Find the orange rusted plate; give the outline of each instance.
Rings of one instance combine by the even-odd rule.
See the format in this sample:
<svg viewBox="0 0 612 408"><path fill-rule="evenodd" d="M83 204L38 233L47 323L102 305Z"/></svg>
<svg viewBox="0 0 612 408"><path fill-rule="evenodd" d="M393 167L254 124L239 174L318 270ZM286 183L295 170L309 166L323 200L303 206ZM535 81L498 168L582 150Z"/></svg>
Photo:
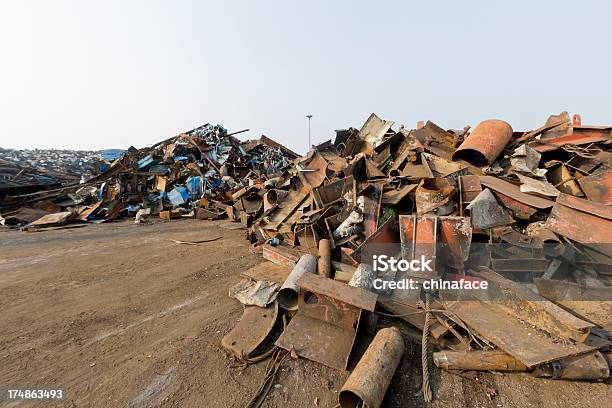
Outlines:
<svg viewBox="0 0 612 408"><path fill-rule="evenodd" d="M406 215L399 215L402 258L406 260L419 259L423 256L427 259L434 259L438 258L439 264L452 267L458 269L462 269L463 263L468 257L471 243L472 231L469 218L465 217L449 216L432 217L428 216L418 217ZM421 277L436 277L435 267L433 272L421 272L417 274L411 273L409 274Z"/></svg>
<svg viewBox="0 0 612 408"><path fill-rule="evenodd" d="M351 257L360 262L367 263L371 263L374 255L381 255L394 256L399 252L400 246L400 238L398 226L396 220L392 218L390 218L382 224L382 225L359 246L352 252Z"/></svg>
<svg viewBox="0 0 612 408"><path fill-rule="evenodd" d="M438 243L439 247L438 256L440 261L445 265L450 266L456 269L462 269L464 262L468 259L472 236L472 229L469 217L447 216L443 216L438 219L440 227Z"/></svg>
<svg viewBox="0 0 612 408"><path fill-rule="evenodd" d="M378 228L378 220L381 207L383 188L382 184L378 183L373 183L368 187L367 192L364 196L365 201L364 202L364 234L366 238L370 237Z"/></svg>
<svg viewBox="0 0 612 408"><path fill-rule="evenodd" d="M463 204L469 204L482 190L481 182L478 176L474 175L466 175L464 176L460 176L459 179L461 194L461 200Z"/></svg>
<svg viewBox="0 0 612 408"><path fill-rule="evenodd" d="M612 210L608 207L601 204L592 202L567 195L561 194L551 212L546 222L546 228L554 232L581 243L586 244L596 244L609 245L612 241Z"/></svg>
<svg viewBox="0 0 612 408"><path fill-rule="evenodd" d="M409 261L423 257L425 260L435 259L436 251L437 229L437 217L433 216L427 216L417 217L413 215L400 215L399 218L402 259ZM436 270L435 265L432 266L433 271L407 272L410 276L430 278L436 276Z"/></svg>

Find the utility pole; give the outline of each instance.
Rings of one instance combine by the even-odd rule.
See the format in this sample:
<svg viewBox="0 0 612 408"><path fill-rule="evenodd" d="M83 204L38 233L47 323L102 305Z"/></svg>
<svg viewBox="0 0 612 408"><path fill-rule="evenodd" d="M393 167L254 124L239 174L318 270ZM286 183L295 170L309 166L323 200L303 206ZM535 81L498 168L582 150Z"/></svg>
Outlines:
<svg viewBox="0 0 612 408"><path fill-rule="evenodd" d="M314 116L311 114L306 115L306 116L308 119L308 151L310 150L311 144L311 118Z"/></svg>

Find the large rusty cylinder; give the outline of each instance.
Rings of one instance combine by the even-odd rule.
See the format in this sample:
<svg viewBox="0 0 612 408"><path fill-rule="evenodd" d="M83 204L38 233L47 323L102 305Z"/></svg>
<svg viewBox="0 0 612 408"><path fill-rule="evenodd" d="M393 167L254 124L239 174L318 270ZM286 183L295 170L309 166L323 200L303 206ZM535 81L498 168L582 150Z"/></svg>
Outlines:
<svg viewBox="0 0 612 408"><path fill-rule="evenodd" d="M281 307L287 310L297 310L298 301L299 287L297 284L298 279L305 273L316 273L317 269L317 257L310 254L304 254L299 260L281 287L277 297L278 302Z"/></svg>
<svg viewBox="0 0 612 408"><path fill-rule="evenodd" d="M494 119L481 121L472 132L452 155L452 160L463 160L477 167L483 167L492 164L508 143L512 139L513 130L511 126L505 121Z"/></svg>
<svg viewBox="0 0 612 408"><path fill-rule="evenodd" d="M264 209L264 213L270 210L280 201L287 195L287 192L283 190L269 189L264 195L263 199Z"/></svg>
<svg viewBox="0 0 612 408"><path fill-rule="evenodd" d="M395 327L380 329L339 393L339 403L342 408L358 407L361 402L364 408L376 408L380 407L392 378L404 352L405 346L399 330Z"/></svg>
<svg viewBox="0 0 612 408"><path fill-rule="evenodd" d="M526 371L527 367L513 357L502 351L497 350L485 351L456 351L447 350L439 352L433 353L433 359L434 363L437 367L449 370L488 371Z"/></svg>
<svg viewBox="0 0 612 408"><path fill-rule="evenodd" d="M330 278L332 274L331 267L331 242L327 239L321 239L318 244L318 256L319 254L318 263L318 274L325 277Z"/></svg>

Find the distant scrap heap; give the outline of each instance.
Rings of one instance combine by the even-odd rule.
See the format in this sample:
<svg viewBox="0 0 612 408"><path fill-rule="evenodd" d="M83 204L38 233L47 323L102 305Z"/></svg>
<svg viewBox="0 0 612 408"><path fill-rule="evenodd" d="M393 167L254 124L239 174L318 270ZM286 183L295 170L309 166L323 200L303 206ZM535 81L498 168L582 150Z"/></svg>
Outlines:
<svg viewBox="0 0 612 408"><path fill-rule="evenodd" d="M30 193L41 190L60 187L64 185L75 184L92 177L109 167L109 162L103 159L99 151L82 151L47 149L29 149L21 150L0 148L0 200L3 196L24 193Z"/></svg>
<svg viewBox="0 0 612 408"><path fill-rule="evenodd" d="M148 147L138 149L131 147L126 151L112 149L98 152L24 150L0 150L0 176L4 184L0 185L0 224L24 226L49 213L62 213L61 222L75 220L101 222L128 215L134 216L139 210L142 215L157 214L166 209L175 209L173 216L180 215L181 210L188 212L197 206L198 201L205 198L226 201L234 190L267 180L269 175L281 172L298 154L265 136L257 140L241 142L221 125L206 124Z"/></svg>

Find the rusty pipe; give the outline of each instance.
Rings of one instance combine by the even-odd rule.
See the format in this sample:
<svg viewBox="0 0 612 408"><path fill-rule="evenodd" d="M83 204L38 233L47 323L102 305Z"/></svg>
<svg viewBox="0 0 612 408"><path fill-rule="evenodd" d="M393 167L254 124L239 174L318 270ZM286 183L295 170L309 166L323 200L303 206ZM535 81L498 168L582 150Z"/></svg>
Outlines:
<svg viewBox="0 0 612 408"><path fill-rule="evenodd" d="M282 285L277 297L277 301L281 307L287 310L297 310L299 287L297 284L298 279L305 273L316 273L317 267L317 259L314 255L308 254L303 254L291 272Z"/></svg>
<svg viewBox="0 0 612 408"><path fill-rule="evenodd" d="M370 345L339 393L339 403L342 408L359 407L361 402L364 408L379 408L393 376L404 352L404 343L399 330L395 327L380 329Z"/></svg>
<svg viewBox="0 0 612 408"><path fill-rule="evenodd" d="M283 190L271 189L264 194L263 200L264 212L268 213L267 212L275 207L279 201L283 199L287 194L287 192Z"/></svg>
<svg viewBox="0 0 612 408"><path fill-rule="evenodd" d="M483 167L492 164L508 143L512 139L513 129L506 121L491 119L480 122L473 131L458 148L452 155L452 160L463 160L477 167Z"/></svg>
<svg viewBox="0 0 612 408"><path fill-rule="evenodd" d="M446 350L439 352L433 353L433 360L435 365L440 368L448 370L462 370L477 371L481 370L492 371L526 371L527 367L513 357L502 351L495 350L487 351L456 351Z"/></svg>
<svg viewBox="0 0 612 408"><path fill-rule="evenodd" d="M318 274L327 278L331 278L331 242L327 239L322 239L319 241L318 248L319 255L318 262Z"/></svg>

